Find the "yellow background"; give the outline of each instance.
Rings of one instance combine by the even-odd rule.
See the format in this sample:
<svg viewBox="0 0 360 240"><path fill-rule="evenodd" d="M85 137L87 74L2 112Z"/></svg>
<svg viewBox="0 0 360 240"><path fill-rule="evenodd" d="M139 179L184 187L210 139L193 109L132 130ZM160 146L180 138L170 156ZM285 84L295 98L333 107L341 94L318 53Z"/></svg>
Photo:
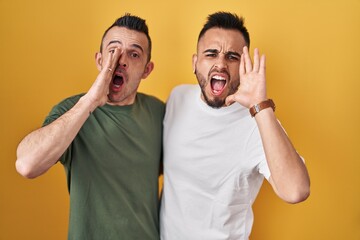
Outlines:
<svg viewBox="0 0 360 240"><path fill-rule="evenodd" d="M312 182L310 199L298 205L289 205L279 200L266 182L254 206L255 220L251 240L304 240L311 239L360 240L360 187L359 138L360 109L359 105L360 75L360 0L306 0L298 1L276 0L194 0L170 1L70 0L55 1L35 0L0 0L0 107L1 114L0 173L0 240L32 239L41 240L67 239L68 196L63 168L59 163L43 176L33 180L27 180L17 174L14 167L16 147L20 140L30 131L39 127L52 106L65 97L87 90L98 74L93 60L103 32L114 20L127 11L147 19L153 42L153 59L156 67L149 78L143 81L140 90L165 100L174 86L183 83L196 83L191 67L191 56L195 51L197 36L207 15L219 10L231 11L243 15L251 35L251 49L257 47L267 55L267 69L268 95L274 99L277 105L277 114L297 149L306 159Z"/></svg>

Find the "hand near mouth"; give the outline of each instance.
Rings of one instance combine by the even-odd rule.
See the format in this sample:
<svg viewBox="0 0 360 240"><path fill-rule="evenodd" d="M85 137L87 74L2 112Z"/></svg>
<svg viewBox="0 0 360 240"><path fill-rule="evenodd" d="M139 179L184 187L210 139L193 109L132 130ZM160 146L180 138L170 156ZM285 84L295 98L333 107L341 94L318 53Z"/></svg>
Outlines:
<svg viewBox="0 0 360 240"><path fill-rule="evenodd" d="M252 64L251 60L247 46L243 47L243 53L241 56L239 71L240 77L240 84L238 89L236 93L227 97L225 103L227 106L233 104L231 103L237 102L246 107L249 108L258 103L267 99L266 94L266 89L265 66L265 55L259 56L259 52L257 48L254 51L254 60Z"/></svg>
<svg viewBox="0 0 360 240"><path fill-rule="evenodd" d="M103 106L108 100L109 86L112 80L120 57L123 51L119 48L114 49L109 51L107 55L102 54L103 59L103 63L102 68L95 81L85 96L93 103L91 111L100 106ZM106 57L104 60L104 55Z"/></svg>

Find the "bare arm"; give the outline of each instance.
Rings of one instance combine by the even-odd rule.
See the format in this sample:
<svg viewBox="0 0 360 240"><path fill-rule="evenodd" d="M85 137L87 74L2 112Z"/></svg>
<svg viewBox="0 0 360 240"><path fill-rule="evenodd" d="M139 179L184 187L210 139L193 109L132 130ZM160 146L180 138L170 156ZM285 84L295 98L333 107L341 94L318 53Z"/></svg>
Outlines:
<svg viewBox="0 0 360 240"><path fill-rule="evenodd" d="M255 118L258 125L264 148L267 161L271 174L269 181L277 195L284 200L290 203L295 203L303 201L309 196L310 190L310 181L306 167L304 163L294 148L287 135L276 118L274 113L270 107L256 114Z"/></svg>
<svg viewBox="0 0 360 240"><path fill-rule="evenodd" d="M71 109L52 123L46 126L36 130L27 135L20 143L17 149L17 153L16 170L22 175L29 178L37 177L45 172L58 161L60 157L75 137L81 127L88 117L89 116L90 108L85 100L80 99L78 103Z"/></svg>
<svg viewBox="0 0 360 240"><path fill-rule="evenodd" d="M295 203L303 201L309 196L310 190L310 179L305 164L297 153L287 135L279 123L272 109L268 108L256 114L255 119L258 126L271 176L269 181L277 195L285 201L291 203ZM239 89L235 94L228 97L226 101L228 105L236 101L248 108L267 99L266 92L265 69L265 55L260 57L257 48L254 52L254 62L252 65L247 47L244 47L239 69L241 82Z"/></svg>
<svg viewBox="0 0 360 240"><path fill-rule="evenodd" d="M17 151L16 170L22 175L28 178L34 178L44 173L55 164L71 143L81 128L91 112L99 106L105 105L109 88L109 84L112 78L113 71L108 71L115 68L121 53L121 49L116 49L115 51L110 53L103 66L97 78L87 93L67 112L50 124L34 131L29 134L22 140L18 146Z"/></svg>

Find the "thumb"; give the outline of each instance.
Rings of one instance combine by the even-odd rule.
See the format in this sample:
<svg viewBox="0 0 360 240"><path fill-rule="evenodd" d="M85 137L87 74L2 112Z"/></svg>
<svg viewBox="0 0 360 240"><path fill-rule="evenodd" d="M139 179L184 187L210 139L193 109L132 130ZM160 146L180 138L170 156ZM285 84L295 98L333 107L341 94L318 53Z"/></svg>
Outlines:
<svg viewBox="0 0 360 240"><path fill-rule="evenodd" d="M228 106L234 103L235 101L235 95L233 94L231 95L229 95L225 100L225 105Z"/></svg>

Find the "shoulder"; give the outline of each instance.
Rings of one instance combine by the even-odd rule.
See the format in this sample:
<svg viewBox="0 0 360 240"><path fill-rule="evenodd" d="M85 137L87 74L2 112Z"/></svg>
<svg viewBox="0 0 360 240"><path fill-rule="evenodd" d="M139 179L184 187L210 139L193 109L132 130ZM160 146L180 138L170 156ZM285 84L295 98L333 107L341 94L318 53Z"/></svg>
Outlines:
<svg viewBox="0 0 360 240"><path fill-rule="evenodd" d="M138 93L137 96L140 101L143 102L156 105L163 106L166 104L161 100L158 98L154 96L143 93Z"/></svg>
<svg viewBox="0 0 360 240"><path fill-rule="evenodd" d="M54 106L53 107L43 123L43 126L47 125L55 120L72 108L79 100L84 94L85 93L81 93L81 94L74 95L66 98L61 101Z"/></svg>
<svg viewBox="0 0 360 240"><path fill-rule="evenodd" d="M198 86L197 84L181 84L183 85L179 85L173 88L172 92L171 90L171 95L175 94L179 94L195 92L197 90Z"/></svg>
<svg viewBox="0 0 360 240"><path fill-rule="evenodd" d="M81 94L74 95L66 98L59 102L55 107L61 107L70 108L74 106L84 94L85 93L81 93Z"/></svg>
<svg viewBox="0 0 360 240"><path fill-rule="evenodd" d="M151 112L155 112L161 114L159 115L164 115L165 109L165 104L163 101L158 98L154 96L142 93L138 93L137 95L137 99L139 106L145 107L147 109Z"/></svg>
<svg viewBox="0 0 360 240"><path fill-rule="evenodd" d="M190 96L193 96L197 94L199 90L199 86L196 84L182 84L184 85L179 85L173 88L167 101L167 103L174 101L177 99L181 101L187 99L189 99Z"/></svg>

